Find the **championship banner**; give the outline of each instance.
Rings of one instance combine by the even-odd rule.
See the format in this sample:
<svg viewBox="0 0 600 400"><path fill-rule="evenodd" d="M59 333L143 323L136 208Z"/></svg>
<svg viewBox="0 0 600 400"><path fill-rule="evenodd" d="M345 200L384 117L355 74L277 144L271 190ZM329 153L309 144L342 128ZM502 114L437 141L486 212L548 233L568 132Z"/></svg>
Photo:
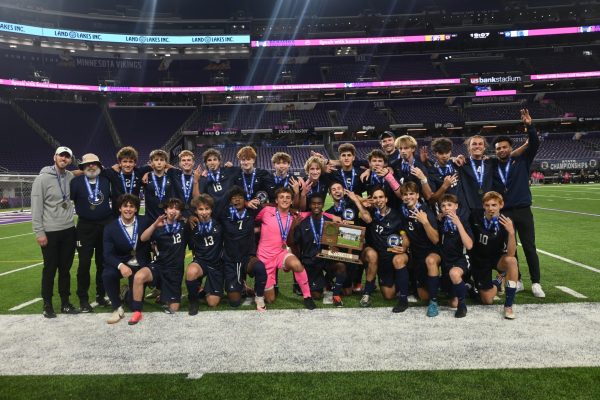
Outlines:
<svg viewBox="0 0 600 400"><path fill-rule="evenodd" d="M589 169L594 169L598 167L598 159L564 159L562 160L542 160L538 161L542 170L566 170Z"/></svg>

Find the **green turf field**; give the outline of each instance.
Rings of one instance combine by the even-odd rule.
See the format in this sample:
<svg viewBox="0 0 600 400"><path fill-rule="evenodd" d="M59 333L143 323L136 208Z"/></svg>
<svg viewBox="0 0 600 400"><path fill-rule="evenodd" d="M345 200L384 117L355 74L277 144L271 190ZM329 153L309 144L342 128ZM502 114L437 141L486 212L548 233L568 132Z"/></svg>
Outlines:
<svg viewBox="0 0 600 400"><path fill-rule="evenodd" d="M126 397L132 399L204 397L209 398L335 398L344 393L347 398L361 398L375 396L383 398L566 398L600 398L599 388L600 368L551 369L496 371L365 373L228 375L224 374L207 375L196 381L186 380L184 376L84 377L55 377L51 379L34 377L1 377L0 398L93 398ZM543 287L546 293L545 300L532 297L525 259L520 248L519 253L526 290L517 295L517 303L559 303L563 302L600 301L600 248L598 244L598 228L600 220L600 185L553 185L533 187L537 245L539 250ZM13 312L9 309L40 297L41 264L42 258L29 223L0 226L0 314L40 314L41 300ZM272 308L302 308L301 299L291 293L291 275L281 273L280 296ZM72 268L72 303L79 305L75 296L77 257ZM392 307L393 303L384 300L377 293L374 297L374 306ZM345 307L358 307L358 296L344 298ZM566 287L586 297L582 299L559 290L557 286ZM171 388L158 392L151 390L136 390L142 384L157 388ZM146 311L159 310L158 306L147 304ZM306 395L305 388L311 388L313 395ZM229 306L221 305L216 309L229 310ZM55 308L59 307L57 296L55 296ZM93 283L90 298L94 298ZM319 303L318 307L331 307ZM253 309L252 305L241 309Z"/></svg>

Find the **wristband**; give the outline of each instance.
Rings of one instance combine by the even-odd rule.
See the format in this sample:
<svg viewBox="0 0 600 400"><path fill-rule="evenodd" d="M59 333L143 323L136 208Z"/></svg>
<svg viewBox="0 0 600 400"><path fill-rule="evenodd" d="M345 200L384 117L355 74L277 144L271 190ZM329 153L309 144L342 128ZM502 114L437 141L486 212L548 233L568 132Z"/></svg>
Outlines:
<svg viewBox="0 0 600 400"><path fill-rule="evenodd" d="M400 186L401 185L397 182L392 174L388 172L384 177L385 181L389 184L390 187L394 192L398 190Z"/></svg>

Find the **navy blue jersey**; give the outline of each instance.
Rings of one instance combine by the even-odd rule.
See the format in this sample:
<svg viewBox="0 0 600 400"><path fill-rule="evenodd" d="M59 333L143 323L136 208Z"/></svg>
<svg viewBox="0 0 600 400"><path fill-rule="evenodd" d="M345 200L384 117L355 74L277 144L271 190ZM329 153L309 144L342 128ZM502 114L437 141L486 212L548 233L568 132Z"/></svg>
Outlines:
<svg viewBox="0 0 600 400"><path fill-rule="evenodd" d="M377 215L374 211L371 211L372 221L367 228L367 243L378 252L387 252L387 248L391 247L388 243L388 238L392 235L396 235L400 236L400 232L404 230L403 225L398 212L396 210L389 208L389 211L386 215L382 216Z"/></svg>
<svg viewBox="0 0 600 400"><path fill-rule="evenodd" d="M240 212L230 206L222 208L216 216L223 229L225 240L223 245L224 249L223 257L225 261L238 262L245 260L249 257L256 254L256 243L254 230L255 224L255 218L259 211L247 208Z"/></svg>
<svg viewBox="0 0 600 400"><path fill-rule="evenodd" d="M360 175L365 171L358 167L354 167L349 171L345 171L340 168L339 170L326 174L330 182L337 182L341 183L344 188L353 192L360 195L367 189L365 183L360 180Z"/></svg>
<svg viewBox="0 0 600 400"><path fill-rule="evenodd" d="M461 197L461 206L463 204L471 210L478 210L483 209L482 200L483 194L491 190L492 186L493 169L492 160L474 160L467 156L465 164L461 167L457 167L459 177ZM477 180L481 180L481 185Z"/></svg>
<svg viewBox="0 0 600 400"><path fill-rule="evenodd" d="M119 217L106 226L103 233L103 242L104 268L118 268L119 263L127 264L132 258L131 252L132 248L127 236L123 231L119 223ZM136 216L137 226L136 258L140 266L147 266L150 262L150 242L142 242L140 239L141 234L154 222L144 216Z"/></svg>
<svg viewBox="0 0 600 400"><path fill-rule="evenodd" d="M169 198L174 197L174 184L172 179L169 174L165 174L161 177L158 177L152 172L148 174L148 182L144 187L145 209L145 215L147 216L152 220L156 220L158 216L164 214L164 207ZM155 185L153 177L157 178ZM164 188L164 194L163 191L163 186Z"/></svg>
<svg viewBox="0 0 600 400"><path fill-rule="evenodd" d="M331 182L326 173L321 175L317 183L312 185L312 186L306 195L306 209L301 211L310 211L309 207L310 205L310 200L314 194L319 194L322 196L324 203L328 193L328 189ZM309 179L306 175L303 179L308 182Z"/></svg>
<svg viewBox="0 0 600 400"><path fill-rule="evenodd" d="M521 156L514 157L510 157L508 162L502 162L496 158L492 162L493 183L492 188L504 197L504 209L517 208L531 206L532 202L532 197L529 185L529 180L531 173L531 165L539 147L540 142L535 129L532 125L527 128L528 140L528 146Z"/></svg>
<svg viewBox="0 0 600 400"><path fill-rule="evenodd" d="M439 231L441 242L442 257L444 264L449 266L452 265L460 260L465 260L466 250L456 226L445 218L440 222ZM473 239L473 234L468 219L459 216L460 220L468 235Z"/></svg>
<svg viewBox="0 0 600 400"><path fill-rule="evenodd" d="M300 222L300 224L294 229L293 239L301 254L301 262L305 265L309 265L313 264L317 261L319 261L316 256L320 252L321 246L320 247L321 240L320 240L324 227L321 226L321 222L324 225L326 221L332 221L323 215L323 219L316 219L311 215ZM311 224L311 220L314 227L314 233ZM319 237L315 237L315 232Z"/></svg>
<svg viewBox="0 0 600 400"><path fill-rule="evenodd" d="M326 212L342 218L342 220L351 221L356 225L362 224L362 220L359 216L359 212L356 206L353 201L344 198L340 200L340 201L337 207L333 204Z"/></svg>
<svg viewBox="0 0 600 400"><path fill-rule="evenodd" d="M154 262L162 267L169 268L181 268L184 262L186 249L186 238L189 233L189 231L183 221L179 221L172 226L170 225L166 225L161 228L155 229L152 235L151 240L156 243L157 255L156 259Z"/></svg>
<svg viewBox="0 0 600 400"><path fill-rule="evenodd" d="M471 251L471 255L479 259L495 259L506 253L508 242L508 233L500 223L488 223L491 221L484 221L484 214L483 210L478 210L472 213L470 220L470 224L474 237L474 245Z"/></svg>
<svg viewBox="0 0 600 400"><path fill-rule="evenodd" d="M70 197L73 201L75 205L75 211L79 218L89 221L102 221L112 217L112 211L110 203L111 191L110 181L105 176L98 176L94 183L89 182L86 176L82 175L74 178L70 182ZM87 186L86 179L89 184L89 190Z"/></svg>
<svg viewBox="0 0 600 400"><path fill-rule="evenodd" d="M440 166L438 162L435 161L428 166L427 171L424 171L428 177L430 187L433 193L440 189L446 176L451 176L455 174L458 176L458 168L453 162L449 162L444 166ZM445 192L445 194L451 194L456 195L461 203L462 191L460 186L461 182L459 178L457 184L448 188Z"/></svg>
<svg viewBox="0 0 600 400"><path fill-rule="evenodd" d="M278 188L285 187L289 187L291 188L290 184L290 180L293 176L292 174L288 172L288 174L284 177L279 177L278 175L272 174L272 177L274 185L274 190L277 190Z"/></svg>
<svg viewBox="0 0 600 400"><path fill-rule="evenodd" d="M239 172L239 168L235 167L223 167L215 171L207 170L207 176L200 177L199 185L200 193L208 194L216 200L214 201L220 201L227 193L236 182Z"/></svg>
<svg viewBox="0 0 600 400"><path fill-rule="evenodd" d="M167 175L169 176L173 183L173 190L174 196L182 201L186 206L183 215L187 217L191 215L190 206L191 201L193 197L192 192L194 181L193 174L189 175L184 174L182 170L174 168L172 168L167 171ZM186 199L186 192L188 195Z"/></svg>
<svg viewBox="0 0 600 400"><path fill-rule="evenodd" d="M232 167L237 170L235 181L235 185L242 187L247 192L247 200L257 198L260 192L264 192L267 196L267 202L271 202L274 201L274 185L273 176L266 170L258 168L255 168L253 172L248 174L244 173L242 169L238 167Z"/></svg>
<svg viewBox="0 0 600 400"><path fill-rule="evenodd" d="M191 233L190 240L193 249L194 259L212 266L221 265L222 259L221 261L223 246L223 230L221 225L212 218L208 225L198 224Z"/></svg>
<svg viewBox="0 0 600 400"><path fill-rule="evenodd" d="M111 198L113 206L113 212L115 216L119 215L118 204L118 200L120 196L126 193L129 193L139 197L142 186L142 177L144 173L151 171L150 167L149 166L138 169L136 167L131 174L126 174L122 172L117 172L110 168L105 168L100 175L107 177L111 183Z"/></svg>
<svg viewBox="0 0 600 400"><path fill-rule="evenodd" d="M418 168L422 170L424 174L427 174L427 168L419 159L413 158L413 163L404 162L401 158L389 162L389 166L393 169L395 178L401 185L407 182L411 181L416 182L422 194L420 179L415 176L410 172L410 168L413 167Z"/></svg>
<svg viewBox="0 0 600 400"><path fill-rule="evenodd" d="M399 215L408 237L410 241L410 249L413 256L420 257L424 257L433 251L437 250L438 246L432 243L429 238L423 225L417 220L411 216L409 211L404 204L402 206ZM427 205L421 204L420 208L427 214L428 220L433 229L438 229L438 224L435 215Z"/></svg>

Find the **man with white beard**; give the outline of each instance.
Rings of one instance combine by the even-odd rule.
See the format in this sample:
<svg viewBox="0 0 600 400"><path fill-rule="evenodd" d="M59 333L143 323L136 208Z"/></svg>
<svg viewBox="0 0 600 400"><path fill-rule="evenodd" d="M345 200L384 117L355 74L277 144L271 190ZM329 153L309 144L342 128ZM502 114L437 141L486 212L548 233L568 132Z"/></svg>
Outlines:
<svg viewBox="0 0 600 400"><path fill-rule="evenodd" d="M92 258L95 252L96 276L96 302L101 306L108 306L109 302L105 298L105 291L102 278L103 264L103 235L104 227L113 220L113 215L109 201L111 192L110 179L100 175L102 168L99 158L93 153L83 155L79 168L83 171L83 175L75 177L70 183L70 197L73 201L78 219L76 230L77 234L77 247L79 262L77 273L77 292L80 302L80 313L91 313L93 309L89 302L90 272Z"/></svg>

